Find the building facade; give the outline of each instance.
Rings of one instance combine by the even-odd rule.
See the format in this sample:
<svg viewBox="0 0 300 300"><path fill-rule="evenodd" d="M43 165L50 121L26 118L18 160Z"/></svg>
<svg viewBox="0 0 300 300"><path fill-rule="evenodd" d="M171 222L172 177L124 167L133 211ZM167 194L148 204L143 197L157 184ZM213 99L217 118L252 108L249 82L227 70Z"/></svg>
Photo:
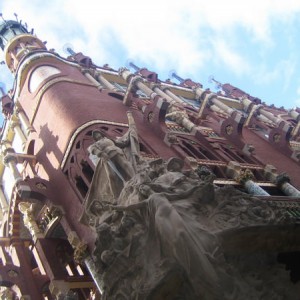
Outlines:
<svg viewBox="0 0 300 300"><path fill-rule="evenodd" d="M15 78L13 87L7 94L2 90L2 112L5 119L1 133L0 192L1 207L0 224L0 267L1 299L257 299L299 299L299 255L300 182L299 171L300 149L300 109L287 110L268 105L229 84L218 84L220 90L217 94L190 79L183 79L174 73L172 80L161 81L156 73L130 63L130 68L111 69L108 65L96 66L90 58L71 49L67 58L62 57L53 50L47 50L43 42L17 21L4 21L0 26L0 45L5 55L5 62Z"/></svg>

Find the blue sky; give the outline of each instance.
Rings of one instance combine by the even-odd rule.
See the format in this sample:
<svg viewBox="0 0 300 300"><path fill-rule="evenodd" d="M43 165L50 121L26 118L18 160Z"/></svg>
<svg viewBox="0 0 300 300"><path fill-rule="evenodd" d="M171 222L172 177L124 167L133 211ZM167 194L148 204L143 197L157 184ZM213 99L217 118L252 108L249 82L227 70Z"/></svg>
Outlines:
<svg viewBox="0 0 300 300"><path fill-rule="evenodd" d="M40 38L47 41L48 48L53 48L62 55L66 56L62 49L66 43L72 44L74 50L90 56L97 65L108 63L116 69L122 66L130 59L137 65L157 72L162 80L168 79L170 69L175 69L180 76L200 82L207 88L214 90L214 84L207 82L210 75L222 83L231 83L252 95L260 98L268 104L274 104L279 107L292 108L300 105L300 0L255 0L249 1L225 0L153 0L149 1L131 0L88 1L54 0L49 1L33 0L1 0L0 9L6 19L14 18L14 13L31 27ZM10 75L5 66L0 65L0 82L5 82L7 90L11 87Z"/></svg>

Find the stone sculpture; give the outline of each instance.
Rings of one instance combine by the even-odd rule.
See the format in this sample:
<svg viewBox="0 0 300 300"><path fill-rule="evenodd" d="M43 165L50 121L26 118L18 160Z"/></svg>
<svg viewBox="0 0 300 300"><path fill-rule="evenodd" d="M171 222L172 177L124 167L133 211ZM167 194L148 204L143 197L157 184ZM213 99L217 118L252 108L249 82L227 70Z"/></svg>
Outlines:
<svg viewBox="0 0 300 300"><path fill-rule="evenodd" d="M103 299L135 299L139 300L174 299L296 299L300 287L291 285L288 276L288 272L284 271L271 254L272 259L265 259L263 252L255 251L266 246L267 240L257 238L257 244L248 246L253 252L245 250L246 236L254 234L257 227L264 228L296 223L291 217L266 202L243 193L232 187L216 187L213 182L215 177L208 167L203 166L193 170L183 170L184 164L180 159L172 158L165 162L161 159L148 162L138 158L137 151L133 151L133 156L126 156L120 147L127 147L138 142L135 129L131 143L125 137L119 144L101 136L95 143L104 140L104 146L92 145L89 150L92 154L97 154L100 159L97 165L91 188L85 203L85 217L94 220L87 223L95 229L97 237L93 256L103 281ZM105 165L111 159L115 168L123 174L124 182L120 180L113 186L110 181L121 178L114 169ZM231 253L232 245L244 250L239 253ZM263 271L258 267L263 259L265 265ZM254 274L255 280L249 274Z"/></svg>

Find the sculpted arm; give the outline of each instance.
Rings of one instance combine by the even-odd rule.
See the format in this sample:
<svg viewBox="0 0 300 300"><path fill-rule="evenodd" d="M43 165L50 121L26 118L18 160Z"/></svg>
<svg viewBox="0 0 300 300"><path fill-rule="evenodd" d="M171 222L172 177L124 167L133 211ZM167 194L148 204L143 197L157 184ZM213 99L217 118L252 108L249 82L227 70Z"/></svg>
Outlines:
<svg viewBox="0 0 300 300"><path fill-rule="evenodd" d="M133 204L127 206L119 205L113 205L112 204L111 209L118 211L131 211L143 208L147 203L147 201L142 201L144 202L141 202Z"/></svg>

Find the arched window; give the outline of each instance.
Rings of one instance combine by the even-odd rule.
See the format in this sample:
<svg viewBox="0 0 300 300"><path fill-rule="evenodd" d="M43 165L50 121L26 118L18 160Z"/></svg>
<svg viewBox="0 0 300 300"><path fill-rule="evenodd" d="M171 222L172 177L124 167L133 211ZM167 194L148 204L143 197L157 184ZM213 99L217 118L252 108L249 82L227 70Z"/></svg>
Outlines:
<svg viewBox="0 0 300 300"><path fill-rule="evenodd" d="M95 167L93 163L89 157L88 148L94 141L92 135L93 130L100 130L107 137L114 140L118 137L122 136L128 131L128 127L111 124L94 124L81 131L76 137L72 144L73 145L69 153L68 158L64 166L63 170L76 194L77 194L80 201L83 202L87 194L91 184L94 173ZM154 153L150 147L139 137L140 143L140 151L141 155L147 157L151 156L156 157L156 153Z"/></svg>

